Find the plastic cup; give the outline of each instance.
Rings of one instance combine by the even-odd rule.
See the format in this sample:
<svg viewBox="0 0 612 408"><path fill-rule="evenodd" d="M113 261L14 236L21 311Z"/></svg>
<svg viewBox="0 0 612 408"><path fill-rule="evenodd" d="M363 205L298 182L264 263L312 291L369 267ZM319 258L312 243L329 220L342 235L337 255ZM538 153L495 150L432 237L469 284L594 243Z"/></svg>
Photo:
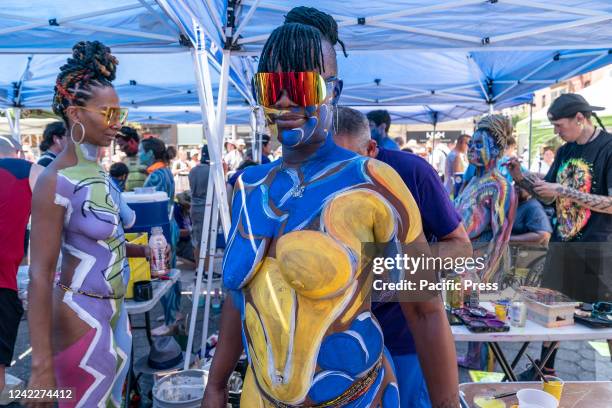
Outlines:
<svg viewBox="0 0 612 408"><path fill-rule="evenodd" d="M524 407L533 408L537 407L540 408L558 408L558 403L557 399L548 393L540 390L534 389L522 389L517 392L517 398L519 402L519 408L526 408Z"/></svg>
<svg viewBox="0 0 612 408"><path fill-rule="evenodd" d="M499 320L504 321L507 319L507 310L506 305L498 304L496 304L495 307L495 312L496 316Z"/></svg>
<svg viewBox="0 0 612 408"><path fill-rule="evenodd" d="M562 394L564 385L564 381L557 377L553 376L545 376L547 383L542 380L542 390L548 393L557 399L557 401L560 401Z"/></svg>

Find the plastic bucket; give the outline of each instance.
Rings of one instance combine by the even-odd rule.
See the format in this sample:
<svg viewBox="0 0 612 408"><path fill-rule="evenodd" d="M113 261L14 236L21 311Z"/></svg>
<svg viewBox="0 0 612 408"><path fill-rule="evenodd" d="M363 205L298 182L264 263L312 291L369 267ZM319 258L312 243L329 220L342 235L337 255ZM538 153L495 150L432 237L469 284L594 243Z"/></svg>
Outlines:
<svg viewBox="0 0 612 408"><path fill-rule="evenodd" d="M153 387L152 393L153 395L153 406L156 408L200 408L209 373L203 370L186 370L170 374L161 379Z"/></svg>

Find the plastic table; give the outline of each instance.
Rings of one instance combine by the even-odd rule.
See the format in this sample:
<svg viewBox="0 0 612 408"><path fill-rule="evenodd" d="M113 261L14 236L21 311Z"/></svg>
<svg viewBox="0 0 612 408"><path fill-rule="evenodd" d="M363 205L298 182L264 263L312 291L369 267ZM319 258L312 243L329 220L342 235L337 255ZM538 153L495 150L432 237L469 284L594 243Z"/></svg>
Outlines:
<svg viewBox="0 0 612 408"><path fill-rule="evenodd" d="M130 326L131 324L131 316L144 313L145 317L145 326L131 326L132 330L145 329L149 347L152 343L150 317L150 312L160 300L163 295L167 293L175 282L180 278L181 272L177 269L172 269L167 276L169 280L158 280L152 281L153 291L152 299L147 301L137 302L131 299L125 301L125 307L127 312L130 317ZM132 381L137 379L134 374L134 342L132 344L127 381L125 404L126 408L129 404L129 398L132 387Z"/></svg>
<svg viewBox="0 0 612 408"><path fill-rule="evenodd" d="M612 399L612 382L606 381L577 381L573 382L565 382L563 391L559 406L561 408L606 408L610 407ZM465 383L459 385L462 408L479 408L474 402L475 396L492 396L510 392L515 392L521 389L526 388L541 389L541 383L537 382L518 382L510 383L506 382L504 383ZM518 403L516 396L508 396L499 400L508 407Z"/></svg>
<svg viewBox="0 0 612 408"><path fill-rule="evenodd" d="M555 328L548 328L528 320L524 327L511 327L509 332L495 333L472 333L463 325L455 325L451 326L453 336L456 341L463 341L484 342L488 344L505 374L504 380L517 381L514 369L527 348L530 342L538 341L551 342L552 346L549 352L539 364L542 368L560 341L578 341L607 340L612 339L612 328L596 329L590 328L580 324ZM500 342L524 342L511 364L507 360L500 347ZM482 302L481 306L493 312L493 305L489 302Z"/></svg>

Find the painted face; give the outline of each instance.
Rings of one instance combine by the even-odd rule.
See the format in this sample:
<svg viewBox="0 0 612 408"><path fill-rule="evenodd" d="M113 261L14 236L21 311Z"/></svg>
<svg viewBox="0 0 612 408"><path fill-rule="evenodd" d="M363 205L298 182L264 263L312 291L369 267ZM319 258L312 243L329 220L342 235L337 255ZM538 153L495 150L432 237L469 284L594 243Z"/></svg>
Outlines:
<svg viewBox="0 0 612 408"><path fill-rule="evenodd" d="M496 145L493 138L486 129L478 129L474 134L469 143L468 152L468 161L478 167L488 167L491 162L497 160L500 150Z"/></svg>
<svg viewBox="0 0 612 408"><path fill-rule="evenodd" d="M332 126L333 118L332 98L334 93L334 80L330 80L328 83L329 94L325 101L319 106L312 106L302 107L298 106L284 95L274 107L279 111L267 115L269 123L272 133L276 133L279 141L283 146L293 148L306 144L319 141L325 138Z"/></svg>
<svg viewBox="0 0 612 408"><path fill-rule="evenodd" d="M149 150L150 151L145 151L142 145L143 144L140 144L138 150L138 158L141 165L148 166L152 165L154 162L154 156L153 151Z"/></svg>
<svg viewBox="0 0 612 408"><path fill-rule="evenodd" d="M327 42L323 40L322 44L324 55L324 69L320 74L326 82L327 95L324 101L318 106L300 106L289 98L286 91L272 108L275 112L266 114L267 122L272 134L277 136L284 148L298 148L303 145L318 143L326 138L333 125L333 106L340 94L342 87L342 82L336 78L337 70L337 65L334 48Z"/></svg>

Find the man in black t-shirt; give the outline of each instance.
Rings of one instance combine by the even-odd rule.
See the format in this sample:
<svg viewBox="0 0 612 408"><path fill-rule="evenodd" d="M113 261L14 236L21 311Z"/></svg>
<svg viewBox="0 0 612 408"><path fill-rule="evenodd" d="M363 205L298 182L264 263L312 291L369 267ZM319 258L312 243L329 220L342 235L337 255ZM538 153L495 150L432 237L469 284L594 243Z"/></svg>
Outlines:
<svg viewBox="0 0 612 408"><path fill-rule="evenodd" d="M520 166L517 160L509 161L508 167L515 181L545 204L555 205L556 213L554 228L545 266L542 286L558 290L578 301L587 302L612 300L612 185L612 138L594 112L603 108L592 106L579 94L563 94L553 102L548 111L548 116L556 133L566 142L558 151L551 167L543 181L531 173L521 173ZM602 128L595 127L591 121L593 116ZM552 361L546 367L552 367Z"/></svg>
<svg viewBox="0 0 612 408"><path fill-rule="evenodd" d="M554 204L556 209L553 235L545 269L543 285L560 291L578 301L591 302L602 300L612 300L612 251L608 242L612 241L612 146L612 136L606 130L593 112L604 108L590 106L582 96L575 94L564 94L555 100L547 112L557 134L566 142L558 151L554 161L544 181L531 174L521 174L516 161L510 163L509 168L516 182L546 204ZM592 126L591 117L597 119L601 127Z"/></svg>

